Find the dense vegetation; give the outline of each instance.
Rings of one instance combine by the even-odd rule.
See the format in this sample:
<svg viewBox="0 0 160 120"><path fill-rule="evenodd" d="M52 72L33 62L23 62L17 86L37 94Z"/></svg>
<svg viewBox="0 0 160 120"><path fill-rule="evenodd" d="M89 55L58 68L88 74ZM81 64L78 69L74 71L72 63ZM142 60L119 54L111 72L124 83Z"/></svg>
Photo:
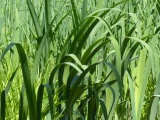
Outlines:
<svg viewBox="0 0 160 120"><path fill-rule="evenodd" d="M0 120L11 120L15 119L24 120L30 119L31 120L51 119L56 120L109 120L113 119L118 120L127 120L131 119L136 120L145 119L152 120L160 118L160 108L159 104L160 90L160 44L159 42L160 36L159 32L160 28L160 0L69 0L1 0L0 3L0 90Z"/></svg>

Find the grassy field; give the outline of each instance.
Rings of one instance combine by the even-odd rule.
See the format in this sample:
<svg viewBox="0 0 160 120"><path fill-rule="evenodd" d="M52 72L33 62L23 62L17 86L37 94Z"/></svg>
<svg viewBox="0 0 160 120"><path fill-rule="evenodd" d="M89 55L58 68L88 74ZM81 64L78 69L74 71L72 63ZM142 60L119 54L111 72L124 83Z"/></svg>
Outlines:
<svg viewBox="0 0 160 120"><path fill-rule="evenodd" d="M160 120L160 107L159 103L160 91L160 36L159 32L160 28L160 0L69 0L1 0L0 3L0 120L78 120Z"/></svg>

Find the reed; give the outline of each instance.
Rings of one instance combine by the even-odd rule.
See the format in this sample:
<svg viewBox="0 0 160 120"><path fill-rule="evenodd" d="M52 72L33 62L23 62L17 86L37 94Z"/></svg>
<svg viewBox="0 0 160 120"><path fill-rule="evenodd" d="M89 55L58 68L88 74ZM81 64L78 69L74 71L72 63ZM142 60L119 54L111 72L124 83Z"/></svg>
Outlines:
<svg viewBox="0 0 160 120"><path fill-rule="evenodd" d="M151 120L159 118L159 96L160 90L158 89L160 84L159 60L160 60L159 28L160 0L137 0L133 1L129 0L107 0L109 1L101 0L44 0L35 1L27 0L7 0L0 2L0 93L0 119L39 120L43 119L48 120L52 119L55 120L70 120L74 119L81 120L109 120L113 119L118 120L130 119L137 120L146 119Z"/></svg>

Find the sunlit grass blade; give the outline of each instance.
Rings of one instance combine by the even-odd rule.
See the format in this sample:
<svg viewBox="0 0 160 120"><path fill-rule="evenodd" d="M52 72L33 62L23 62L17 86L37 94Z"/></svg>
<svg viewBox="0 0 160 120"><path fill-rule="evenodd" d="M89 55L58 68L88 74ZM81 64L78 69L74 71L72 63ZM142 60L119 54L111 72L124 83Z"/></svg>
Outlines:
<svg viewBox="0 0 160 120"><path fill-rule="evenodd" d="M6 112L5 114L6 106L6 99L9 91L12 84L12 82L16 73L18 68L13 72L13 73L10 79L9 80L9 81L5 89L6 90L3 90L1 94L1 97L0 102L1 100L0 107L1 105L0 112L0 116L2 120L5 120L6 116L5 118Z"/></svg>
<svg viewBox="0 0 160 120"><path fill-rule="evenodd" d="M116 78L117 83L118 83L120 94L121 101L123 97L123 91L122 93L123 89L122 91L123 86L122 88L123 85L121 80L120 75L118 71L113 64L106 62L105 61L105 65L110 67Z"/></svg>
<svg viewBox="0 0 160 120"><path fill-rule="evenodd" d="M18 69L18 67L13 73L10 79L9 80L9 81L6 87L5 88L5 95L7 96L8 93L12 84L12 82L16 73Z"/></svg>
<svg viewBox="0 0 160 120"><path fill-rule="evenodd" d="M147 0L136 1L128 0L106 0L78 0L21 0L1 0L0 3L0 90L0 119L38 120L43 119L49 120L70 119L96 120L107 119L123 120L130 119L136 120L145 119L159 119L160 114L159 95L159 87L160 82L159 78L160 62L160 39L159 30L160 0L147 1Z"/></svg>
<svg viewBox="0 0 160 120"><path fill-rule="evenodd" d="M136 76L135 74L136 78L136 82L135 80L136 83L134 83L138 86L135 87L135 105L136 119L139 120L140 120L140 118L141 114L139 113L142 113L138 110L141 110L142 105L141 102L143 100L143 96L141 95L143 84L144 79L143 78L143 73L145 72L144 69L145 62L146 56L146 54L144 50L141 50L138 64L137 71Z"/></svg>
<svg viewBox="0 0 160 120"><path fill-rule="evenodd" d="M3 59L3 58L9 49L15 45L16 47L18 52L21 65L22 72L25 86L27 97L29 108L30 115L31 119L36 119L36 101L34 87L30 77L30 73L29 71L28 64L27 60L26 55L22 46L20 45L22 44L16 43L12 43L8 45L6 49L5 48L3 55L2 53L1 59Z"/></svg>
<svg viewBox="0 0 160 120"><path fill-rule="evenodd" d="M158 108L157 107L159 103L159 93L160 91L158 86L160 86L160 76L159 76L156 86L156 88L154 92L154 96L152 98L152 102L151 100L150 106L148 110L148 120L151 119L156 119L157 115L159 115L158 112Z"/></svg>

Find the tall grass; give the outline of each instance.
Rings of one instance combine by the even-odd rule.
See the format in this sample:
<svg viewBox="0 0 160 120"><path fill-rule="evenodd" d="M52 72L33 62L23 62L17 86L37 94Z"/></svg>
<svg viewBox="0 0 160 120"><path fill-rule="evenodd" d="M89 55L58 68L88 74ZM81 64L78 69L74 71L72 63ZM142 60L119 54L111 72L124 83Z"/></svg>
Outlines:
<svg viewBox="0 0 160 120"><path fill-rule="evenodd" d="M128 0L121 1L121 0L66 0L50 0L40 1L23 0L19 1L15 0L7 0L0 3L0 57L0 91L1 95L0 100L0 119L41 120L41 119L68 120L72 119L93 120L98 120L100 119L109 120L113 119L118 120L131 119L135 120L146 119L150 120L155 119L159 119L159 96L160 91L158 87L160 83L159 70L159 51L160 47L159 42L159 20L160 0L138 0L134 1Z"/></svg>

